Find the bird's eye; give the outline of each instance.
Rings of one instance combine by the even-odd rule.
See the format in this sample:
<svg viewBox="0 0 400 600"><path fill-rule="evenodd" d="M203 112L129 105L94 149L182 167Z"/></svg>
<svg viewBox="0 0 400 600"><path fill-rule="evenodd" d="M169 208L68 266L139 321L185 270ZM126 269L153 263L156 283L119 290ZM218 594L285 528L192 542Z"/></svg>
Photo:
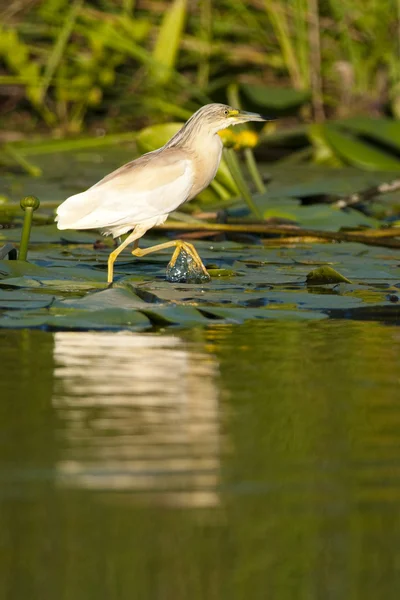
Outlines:
<svg viewBox="0 0 400 600"><path fill-rule="evenodd" d="M229 115L229 110L227 109L224 110L224 115L227 116Z"/></svg>

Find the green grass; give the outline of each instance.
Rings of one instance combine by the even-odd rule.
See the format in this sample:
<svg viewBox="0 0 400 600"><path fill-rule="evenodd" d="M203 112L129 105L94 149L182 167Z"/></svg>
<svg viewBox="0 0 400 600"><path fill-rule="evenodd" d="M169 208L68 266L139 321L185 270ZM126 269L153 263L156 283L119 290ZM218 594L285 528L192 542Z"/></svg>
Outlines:
<svg viewBox="0 0 400 600"><path fill-rule="evenodd" d="M165 4L154 0L143 9L132 0L93 3L83 0L44 0L13 12L6 8L0 9L1 32L0 51L0 86L4 100L0 108L0 128L43 128L60 136L79 133L101 122L110 132L168 117L178 106L190 110L211 99L224 99L226 84L236 80L311 91L311 101L300 115L307 120L373 110L377 113L392 112L396 117L400 111L400 70L399 63L400 33L400 0L323 0L265 0L261 2L224 0L218 3L202 0L198 3L174 0L165 11ZM21 125L17 117L20 110L29 119ZM164 102L162 106L153 100L162 95Z"/></svg>

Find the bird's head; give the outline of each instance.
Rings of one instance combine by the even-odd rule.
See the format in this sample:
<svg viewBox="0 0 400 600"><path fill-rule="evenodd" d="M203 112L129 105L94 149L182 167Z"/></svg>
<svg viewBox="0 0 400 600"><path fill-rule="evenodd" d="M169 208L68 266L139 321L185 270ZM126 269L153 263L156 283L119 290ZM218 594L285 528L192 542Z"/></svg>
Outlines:
<svg viewBox="0 0 400 600"><path fill-rule="evenodd" d="M201 108L193 115L192 119L203 126L208 127L213 134L230 126L245 123L251 121L268 121L269 119L257 113L243 111L224 104L219 104L215 103L206 105Z"/></svg>
<svg viewBox="0 0 400 600"><path fill-rule="evenodd" d="M204 137L212 136L216 134L220 131L228 127L252 121L266 121L271 120L256 113L248 112L232 108L230 105L216 103L203 106L193 114L181 129L165 146L165 148L171 148L185 145L189 147L193 146L198 140L204 140Z"/></svg>

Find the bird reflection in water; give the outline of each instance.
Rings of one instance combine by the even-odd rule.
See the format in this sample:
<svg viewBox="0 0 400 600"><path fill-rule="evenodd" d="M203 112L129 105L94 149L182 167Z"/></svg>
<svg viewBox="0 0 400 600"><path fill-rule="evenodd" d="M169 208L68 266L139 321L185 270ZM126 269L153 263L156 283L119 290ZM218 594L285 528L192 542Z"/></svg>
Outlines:
<svg viewBox="0 0 400 600"><path fill-rule="evenodd" d="M55 336L55 385L53 401L58 416L61 453L57 466L58 482L66 486L108 491L129 491L166 504L185 506L214 506L218 504L219 457L220 449L218 392L215 383L217 368L214 357L195 351L178 337L131 333L57 332Z"/></svg>

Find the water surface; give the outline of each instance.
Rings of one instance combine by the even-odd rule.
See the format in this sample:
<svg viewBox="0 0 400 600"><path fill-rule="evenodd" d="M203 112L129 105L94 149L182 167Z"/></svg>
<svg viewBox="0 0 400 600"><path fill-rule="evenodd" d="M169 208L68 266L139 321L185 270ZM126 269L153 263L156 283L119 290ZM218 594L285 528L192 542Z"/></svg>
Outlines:
<svg viewBox="0 0 400 600"><path fill-rule="evenodd" d="M238 326L224 325L182 333L171 330L159 333L45 332L34 330L0 331L2 358L0 369L1 476L0 501L0 597L15 599L207 599L398 599L400 592L400 364L400 328L369 321L337 321L257 321Z"/></svg>

